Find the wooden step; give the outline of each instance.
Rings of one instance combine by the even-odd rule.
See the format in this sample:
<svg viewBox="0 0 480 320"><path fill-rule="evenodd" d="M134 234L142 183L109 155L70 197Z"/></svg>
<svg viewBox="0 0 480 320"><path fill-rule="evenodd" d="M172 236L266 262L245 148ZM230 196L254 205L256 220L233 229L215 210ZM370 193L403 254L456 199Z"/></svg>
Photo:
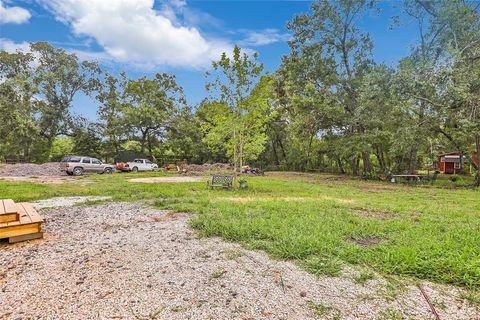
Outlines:
<svg viewBox="0 0 480 320"><path fill-rule="evenodd" d="M13 200L11 199L3 199L5 200L0 200L0 223L19 221L19 214L16 206Z"/></svg>
<svg viewBox="0 0 480 320"><path fill-rule="evenodd" d="M0 223L0 239L3 238L17 237L29 234L36 234L42 232L41 225L44 221L43 219L35 210L29 203L19 203L15 205L19 216L19 220L15 221Z"/></svg>

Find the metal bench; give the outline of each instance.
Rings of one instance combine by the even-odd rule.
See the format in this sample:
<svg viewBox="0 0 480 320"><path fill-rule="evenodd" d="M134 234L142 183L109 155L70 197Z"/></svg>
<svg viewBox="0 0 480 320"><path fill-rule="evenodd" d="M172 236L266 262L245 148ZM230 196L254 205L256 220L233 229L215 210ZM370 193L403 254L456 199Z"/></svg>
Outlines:
<svg viewBox="0 0 480 320"><path fill-rule="evenodd" d="M218 187L226 189L231 189L233 186L233 181L234 177L233 176L225 175L213 175L211 181L207 181L207 187L211 188L212 189L216 187Z"/></svg>

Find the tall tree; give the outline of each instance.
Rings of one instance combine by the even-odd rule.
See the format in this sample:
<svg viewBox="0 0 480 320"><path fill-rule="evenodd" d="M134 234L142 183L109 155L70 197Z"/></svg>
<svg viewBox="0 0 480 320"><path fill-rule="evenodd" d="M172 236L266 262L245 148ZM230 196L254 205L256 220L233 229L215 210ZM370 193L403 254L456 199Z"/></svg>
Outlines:
<svg viewBox="0 0 480 320"><path fill-rule="evenodd" d="M0 159L9 156L20 156L27 160L31 160L31 150L33 145L39 140L38 136L39 132L36 120L36 116L38 112L38 104L35 99L35 96L38 92L37 88L32 82L33 71L31 66L34 58L32 54L19 52L13 53L9 53L2 51L0 55L0 92L0 135L2 138L0 142Z"/></svg>
<svg viewBox="0 0 480 320"><path fill-rule="evenodd" d="M293 32L294 38L291 42L292 52L292 59L307 69L292 74L302 77L306 76L305 94L300 93L296 96L302 97L316 95L320 99L324 101L323 105L328 111L335 102L343 109L343 116L339 118L335 130L330 133L347 137L346 142L356 140L354 151L350 158L353 173L357 174L358 170L359 155L363 161L363 169L366 174L372 170L370 157L372 146L362 137L366 131L365 126L357 120L359 113L363 110L359 100L360 88L364 76L372 66L371 51L373 44L368 34L362 32L357 25L358 21L373 5L373 1L361 0L342 0L338 1L321 0L313 2L310 13L298 15L288 24L288 28ZM321 128L323 124L313 123L313 127ZM316 113L324 113L319 109Z"/></svg>
<svg viewBox="0 0 480 320"><path fill-rule="evenodd" d="M173 114L175 107L179 104L185 104L185 99L183 94L183 90L176 82L175 76L163 73L164 74L157 73L154 79L150 79L143 77L137 80L130 80L125 83L123 88L121 110L126 126L133 135L137 137L141 145L141 152L144 153L146 147L150 156L153 156L154 143L158 137L165 135L167 125Z"/></svg>
<svg viewBox="0 0 480 320"><path fill-rule="evenodd" d="M39 120L40 134L46 138L51 143L56 136L60 134L70 134L69 128L70 128L74 119L71 112L71 108L74 97L81 92L88 95L98 90L100 84L98 78L101 71L97 63L88 61L80 61L75 54L67 53L64 49L56 48L45 42L31 43L31 50L38 64L35 71L33 81L37 86L43 101L41 108L41 115Z"/></svg>
<svg viewBox="0 0 480 320"><path fill-rule="evenodd" d="M431 94L420 92L419 98L434 109L438 115L438 125L437 130L455 145L459 150L468 154L471 149L476 149L476 162L480 164L480 33L480 26L479 3L459 0L448 0L430 1L416 0L406 2L407 9L412 8L427 20L427 34L434 52L435 61L434 78L435 88ZM480 166L477 166L476 186L480 186ZM475 147L470 149L469 142Z"/></svg>
<svg viewBox="0 0 480 320"><path fill-rule="evenodd" d="M240 170L246 160L255 160L263 150L266 141L265 126L269 116L270 97L268 95L271 90L267 89L273 81L269 78L260 79L263 69L263 65L258 63L256 52L251 58L237 46L235 46L231 58L224 52L220 60L213 63L214 74L207 73L207 78L210 78L205 87L209 91L211 101L216 101L211 106L218 106L218 112L211 113L211 117L204 127L208 133L206 139L210 144L217 142L226 137L228 148L228 154L231 158L236 172Z"/></svg>
<svg viewBox="0 0 480 320"><path fill-rule="evenodd" d="M106 74L97 98L101 104L98 109L97 113L101 122L102 132L103 136L106 138L105 145L105 157L116 159L119 154L122 141L122 137L126 137L127 132L125 132L125 122L121 112L122 84L127 81L125 74L122 74L120 79L119 79L108 73Z"/></svg>

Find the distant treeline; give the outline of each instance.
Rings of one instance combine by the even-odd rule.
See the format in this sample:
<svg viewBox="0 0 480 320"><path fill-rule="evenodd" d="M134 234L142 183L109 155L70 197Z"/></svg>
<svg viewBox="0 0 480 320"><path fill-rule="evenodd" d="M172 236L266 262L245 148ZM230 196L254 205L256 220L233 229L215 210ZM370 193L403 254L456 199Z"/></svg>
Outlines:
<svg viewBox="0 0 480 320"><path fill-rule="evenodd" d="M244 164L287 170L325 170L373 177L391 172L410 172L431 166L439 154L454 151L470 156L474 150L480 156L480 35L479 2L458 0L425 1L421 0L404 0L402 15L392 18L392 27L406 23L418 25L418 33L411 36L416 40L409 53L395 67L375 62L372 55L373 42L369 34L361 30L359 22L377 10L375 1L360 0L322 1L313 2L309 13L296 15L287 25L292 35L290 43L291 52L283 58L278 70L269 74L265 73L255 54L249 56L238 47L214 62L205 84L209 95L199 105L188 106L174 75L159 72L152 78L131 79L124 73L113 75L103 71L95 61L81 61L73 54L45 43L32 43L29 52L0 53L0 158L19 158L34 162L58 160L65 154L86 154L112 161L123 151L127 150L159 158L184 158L194 163L213 162L231 162L237 169ZM98 121L92 122L72 113L72 101L77 94L85 94L98 101Z"/></svg>

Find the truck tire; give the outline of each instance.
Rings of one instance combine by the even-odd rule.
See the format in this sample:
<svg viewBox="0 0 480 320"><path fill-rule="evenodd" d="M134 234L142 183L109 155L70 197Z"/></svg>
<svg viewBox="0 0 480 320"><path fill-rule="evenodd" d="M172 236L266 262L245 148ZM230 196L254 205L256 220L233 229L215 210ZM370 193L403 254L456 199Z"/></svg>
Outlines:
<svg viewBox="0 0 480 320"><path fill-rule="evenodd" d="M73 170L73 175L75 176L79 176L83 175L84 171L83 168L79 167L75 167Z"/></svg>
<svg viewBox="0 0 480 320"><path fill-rule="evenodd" d="M112 168L105 168L104 171L105 174L111 174L112 172Z"/></svg>
<svg viewBox="0 0 480 320"><path fill-rule="evenodd" d="M132 172L138 172L138 167L133 167L132 170Z"/></svg>

